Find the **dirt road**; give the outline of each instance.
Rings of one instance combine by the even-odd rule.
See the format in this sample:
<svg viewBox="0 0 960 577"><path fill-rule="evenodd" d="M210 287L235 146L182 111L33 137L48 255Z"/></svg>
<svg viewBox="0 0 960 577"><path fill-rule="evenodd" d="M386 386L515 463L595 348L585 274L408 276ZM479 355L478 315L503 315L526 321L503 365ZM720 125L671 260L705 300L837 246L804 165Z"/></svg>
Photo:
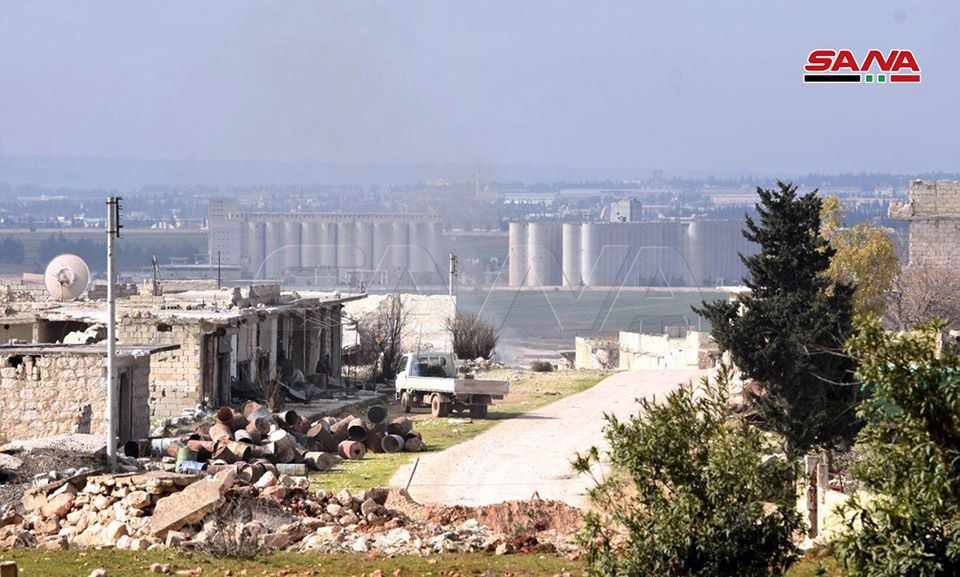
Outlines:
<svg viewBox="0 0 960 577"><path fill-rule="evenodd" d="M579 507L586 507L585 491L591 481L573 474L570 463L575 455L603 442L604 412L626 417L636 412L635 398L665 394L679 383L699 378L707 372L692 370L639 370L612 375L588 390L499 424L471 440L444 451L422 457L410 487L411 496L420 503L481 505L516 499L528 498L536 492L542 499L558 499ZM405 486L410 474L411 466L405 466L391 479L394 486Z"/></svg>

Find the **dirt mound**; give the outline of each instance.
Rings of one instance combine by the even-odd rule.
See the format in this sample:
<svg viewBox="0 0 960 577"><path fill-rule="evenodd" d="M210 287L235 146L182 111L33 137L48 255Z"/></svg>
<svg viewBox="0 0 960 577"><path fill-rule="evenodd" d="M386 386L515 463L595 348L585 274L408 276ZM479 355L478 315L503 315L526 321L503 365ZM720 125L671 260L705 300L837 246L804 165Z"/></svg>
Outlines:
<svg viewBox="0 0 960 577"><path fill-rule="evenodd" d="M508 501L502 503L477 507L425 505L414 502L404 490L395 489L390 491L386 504L388 508L400 511L419 522L430 522L444 525L461 523L470 519L476 519L480 524L493 530L508 535L533 534L545 531L550 531L565 535L572 535L578 531L580 527L582 512L578 509L559 501L534 499L519 501Z"/></svg>

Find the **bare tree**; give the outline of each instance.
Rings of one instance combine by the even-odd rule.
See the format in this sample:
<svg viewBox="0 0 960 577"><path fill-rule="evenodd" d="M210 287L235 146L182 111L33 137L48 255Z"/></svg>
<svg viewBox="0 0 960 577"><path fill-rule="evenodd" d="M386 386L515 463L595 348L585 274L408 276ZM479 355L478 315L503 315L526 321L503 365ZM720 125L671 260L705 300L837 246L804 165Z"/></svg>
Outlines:
<svg viewBox="0 0 960 577"><path fill-rule="evenodd" d="M493 353L499 339L499 331L492 323L481 318L478 314L458 311L455 317L447 320L446 325L452 336L454 353L461 359L475 359L479 357L489 359Z"/></svg>
<svg viewBox="0 0 960 577"><path fill-rule="evenodd" d="M885 322L891 327L897 330L908 330L936 319L947 321L949 328L960 328L960 271L929 265L911 264L895 279L886 299Z"/></svg>
<svg viewBox="0 0 960 577"><path fill-rule="evenodd" d="M401 358L404 353L403 340L410 318L410 313L399 294L386 296L376 309L360 317L357 326L360 341L361 355L370 358L374 365L373 375L375 380L395 378Z"/></svg>

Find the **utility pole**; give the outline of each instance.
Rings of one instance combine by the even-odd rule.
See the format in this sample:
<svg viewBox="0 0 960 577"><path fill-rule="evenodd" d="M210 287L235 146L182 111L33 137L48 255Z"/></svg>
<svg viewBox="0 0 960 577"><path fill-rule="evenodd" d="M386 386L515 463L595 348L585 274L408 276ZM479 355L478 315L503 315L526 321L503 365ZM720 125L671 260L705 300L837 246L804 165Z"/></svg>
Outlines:
<svg viewBox="0 0 960 577"><path fill-rule="evenodd" d="M451 252L449 255L449 279L448 294L452 297L456 297L456 278L458 273L457 266L457 256Z"/></svg>
<svg viewBox="0 0 960 577"><path fill-rule="evenodd" d="M116 240L120 235L120 205L121 197L109 197L107 201L107 282L108 319L107 336L107 437L106 441L108 466L111 473L117 472L117 424L116 357L116 255L115 251Z"/></svg>

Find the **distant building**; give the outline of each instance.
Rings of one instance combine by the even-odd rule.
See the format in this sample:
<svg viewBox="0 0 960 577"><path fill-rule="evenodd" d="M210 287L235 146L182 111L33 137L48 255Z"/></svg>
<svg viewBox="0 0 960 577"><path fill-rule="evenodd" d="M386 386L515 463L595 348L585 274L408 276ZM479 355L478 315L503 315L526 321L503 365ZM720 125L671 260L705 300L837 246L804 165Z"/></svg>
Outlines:
<svg viewBox="0 0 960 577"><path fill-rule="evenodd" d="M642 220L642 205L639 199L623 199L615 201L610 204L610 211L609 218L610 222L638 222Z"/></svg>
<svg viewBox="0 0 960 577"><path fill-rule="evenodd" d="M243 277L254 279L279 279L291 276L311 278L329 277L338 284L355 284L359 279L369 284L396 284L399 280L425 284L442 284L447 268L447 253L442 247L442 219L436 215L237 212L230 201L211 201L209 217L209 250L210 262L228 266L240 266Z"/></svg>
<svg viewBox="0 0 960 577"><path fill-rule="evenodd" d="M891 203L889 207L889 219L902 220L909 222L909 264L928 265L953 269L960 269L960 181L928 181L916 180L911 183L909 189L909 199L907 203Z"/></svg>
<svg viewBox="0 0 960 577"><path fill-rule="evenodd" d="M666 285L673 286L713 286L719 284L737 284L747 272L738 254L752 254L757 248L742 236L743 221L715 220L705 221L686 220L682 221L649 221L563 223L549 222L509 223L509 286L569 286L573 287Z"/></svg>

